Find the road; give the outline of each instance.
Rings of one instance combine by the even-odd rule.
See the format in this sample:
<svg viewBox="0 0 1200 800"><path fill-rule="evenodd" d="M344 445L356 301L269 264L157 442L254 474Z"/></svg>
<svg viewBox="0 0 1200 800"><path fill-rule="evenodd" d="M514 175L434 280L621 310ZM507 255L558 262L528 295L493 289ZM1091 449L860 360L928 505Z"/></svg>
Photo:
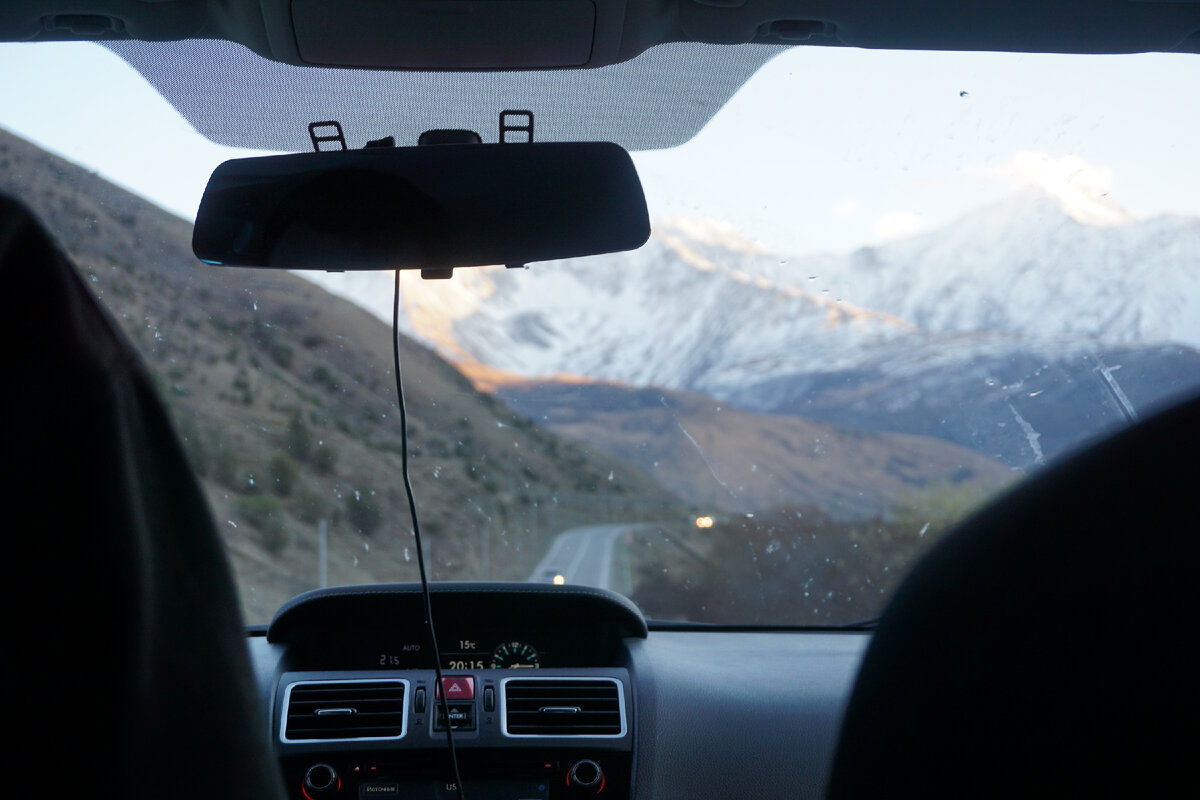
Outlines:
<svg viewBox="0 0 1200 800"><path fill-rule="evenodd" d="M628 591L628 574L627 559L618 558L618 550L624 536L632 532L634 525L626 524L605 524L571 529L560 534L556 537L546 555L527 579L534 582L551 582L556 574L561 574L567 584L587 585L617 591ZM619 559L627 565L623 571L617 567Z"/></svg>

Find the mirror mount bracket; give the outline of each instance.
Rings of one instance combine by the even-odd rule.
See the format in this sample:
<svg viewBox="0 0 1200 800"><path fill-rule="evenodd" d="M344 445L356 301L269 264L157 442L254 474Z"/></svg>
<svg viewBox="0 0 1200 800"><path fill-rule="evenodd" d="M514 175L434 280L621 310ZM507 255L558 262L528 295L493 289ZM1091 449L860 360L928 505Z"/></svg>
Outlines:
<svg viewBox="0 0 1200 800"><path fill-rule="evenodd" d="M534 116L532 111L526 110L509 110L500 111L499 120L499 143L504 144L509 143L506 135L510 132L523 133L527 134L527 138L522 142L516 143L532 143L534 139ZM521 119L525 122L509 122L510 117Z"/></svg>
<svg viewBox="0 0 1200 800"><path fill-rule="evenodd" d="M315 152L325 152L321 145L326 142L335 142L340 144L340 150L344 151L348 149L343 130L340 122L333 120L314 122L308 125L309 134ZM322 135L317 132L321 129L333 129L332 133L327 132Z"/></svg>

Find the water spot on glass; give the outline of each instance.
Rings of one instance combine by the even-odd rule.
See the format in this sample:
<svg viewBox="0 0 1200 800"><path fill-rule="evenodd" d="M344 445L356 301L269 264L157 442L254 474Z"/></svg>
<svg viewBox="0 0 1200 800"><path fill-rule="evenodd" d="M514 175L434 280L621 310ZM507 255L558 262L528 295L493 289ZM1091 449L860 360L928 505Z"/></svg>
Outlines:
<svg viewBox="0 0 1200 800"><path fill-rule="evenodd" d="M406 545L403 549L403 554L405 562L411 562L411 554L409 549Z"/></svg>
<svg viewBox="0 0 1200 800"><path fill-rule="evenodd" d="M363 544L365 552L369 552L370 546L369 547L369 542L364 542Z"/></svg>
<svg viewBox="0 0 1200 800"><path fill-rule="evenodd" d="M777 539L772 539L768 544L765 549L765 554L771 554L777 552L781 548L781 544Z"/></svg>
<svg viewBox="0 0 1200 800"><path fill-rule="evenodd" d="M614 479L614 473L615 472L611 471L609 472L607 480L609 481L613 481Z"/></svg>
<svg viewBox="0 0 1200 800"><path fill-rule="evenodd" d="M919 537L923 537L926 533L930 527L930 522L926 522L919 532Z"/></svg>
<svg viewBox="0 0 1200 800"><path fill-rule="evenodd" d="M238 527L234 521L232 520L227 520L227 523L231 526L236 529Z"/></svg>
<svg viewBox="0 0 1200 800"><path fill-rule="evenodd" d="M1032 398L1037 396L1043 393L1044 390L1037 390L1032 392L1028 393L1028 396Z"/></svg>
<svg viewBox="0 0 1200 800"><path fill-rule="evenodd" d="M353 566L356 567L359 565L359 561L357 556L353 556Z"/></svg>

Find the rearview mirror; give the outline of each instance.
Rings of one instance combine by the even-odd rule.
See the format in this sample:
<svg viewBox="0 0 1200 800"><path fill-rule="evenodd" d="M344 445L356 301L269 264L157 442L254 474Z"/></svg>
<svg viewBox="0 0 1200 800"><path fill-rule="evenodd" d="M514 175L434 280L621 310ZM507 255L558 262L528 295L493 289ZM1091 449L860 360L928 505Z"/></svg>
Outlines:
<svg viewBox="0 0 1200 800"><path fill-rule="evenodd" d="M212 265L331 270L432 269L493 264L510 265L636 249L649 238L649 223L643 190L628 152L612 143L526 143L518 144L457 144L320 152L230 160L213 172L199 207L192 239L195 256Z"/></svg>

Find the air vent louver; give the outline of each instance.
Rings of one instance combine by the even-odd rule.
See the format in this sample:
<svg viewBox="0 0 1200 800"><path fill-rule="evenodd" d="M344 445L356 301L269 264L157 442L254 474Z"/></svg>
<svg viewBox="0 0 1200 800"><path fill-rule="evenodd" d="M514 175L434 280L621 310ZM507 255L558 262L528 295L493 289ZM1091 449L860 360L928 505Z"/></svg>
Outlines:
<svg viewBox="0 0 1200 800"><path fill-rule="evenodd" d="M403 736L405 728L405 684L400 681L331 681L292 684L287 697L284 740L289 741L344 740L378 738L398 738Z"/></svg>
<svg viewBox="0 0 1200 800"><path fill-rule="evenodd" d="M517 678L503 681L505 708L505 732L510 736L620 736L624 734L624 716L620 683L611 679L533 679Z"/></svg>

